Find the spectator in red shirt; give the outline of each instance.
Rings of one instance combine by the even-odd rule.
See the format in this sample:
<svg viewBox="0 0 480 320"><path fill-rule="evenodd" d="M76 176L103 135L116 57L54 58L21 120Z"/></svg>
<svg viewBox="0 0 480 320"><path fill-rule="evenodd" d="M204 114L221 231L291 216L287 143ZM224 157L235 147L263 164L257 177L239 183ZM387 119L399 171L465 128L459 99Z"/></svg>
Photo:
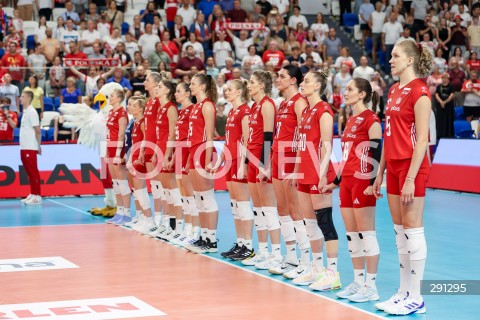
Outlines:
<svg viewBox="0 0 480 320"><path fill-rule="evenodd" d="M21 54L17 53L17 42L9 42L8 47L8 52L2 57L1 62L2 66L8 69L9 73L12 78L12 84L13 84L20 88L25 78L26 70L26 62L24 58Z"/></svg>
<svg viewBox="0 0 480 320"><path fill-rule="evenodd" d="M282 64L285 59L284 53L278 49L278 44L276 40L271 40L269 44L269 48L263 53L262 60L265 65L268 61L272 62L275 67L275 71L277 71L281 68Z"/></svg>
<svg viewBox="0 0 480 320"><path fill-rule="evenodd" d="M456 92L458 92L462 89L462 85L466 78L465 72L461 70L458 66L458 60L454 57L453 56L450 60L449 70L448 73L450 77L450 83Z"/></svg>
<svg viewBox="0 0 480 320"><path fill-rule="evenodd" d="M228 15L232 23L233 22L248 22L248 15L246 11L241 7L241 1L239 0L235 0L234 3L234 8L228 12Z"/></svg>
<svg viewBox="0 0 480 320"><path fill-rule="evenodd" d="M467 73L468 73L472 70L480 71L480 60L478 60L478 56L476 52L472 50L469 56L469 60L467 60L466 65Z"/></svg>
<svg viewBox="0 0 480 320"><path fill-rule="evenodd" d="M64 58L64 59L69 60L67 59L83 60L88 59L88 56L83 52L79 51L78 47L78 43L75 41L73 41L69 43L69 45L70 53L66 54ZM74 77L77 79L79 78L69 70L67 74L67 77ZM86 73L86 70L83 70L83 73Z"/></svg>
<svg viewBox="0 0 480 320"><path fill-rule="evenodd" d="M191 77L195 75L199 71L205 70L204 64L200 59L195 56L195 48L191 45L186 46L186 57L181 58L178 63L175 71L178 78L182 78L183 76L187 75ZM191 68L195 66L197 68Z"/></svg>
<svg viewBox="0 0 480 320"><path fill-rule="evenodd" d="M2 99L2 107L0 111L0 143L7 142L14 142L14 136L13 129L17 127L18 121L17 113L9 110L9 107L11 102L10 98L6 97Z"/></svg>

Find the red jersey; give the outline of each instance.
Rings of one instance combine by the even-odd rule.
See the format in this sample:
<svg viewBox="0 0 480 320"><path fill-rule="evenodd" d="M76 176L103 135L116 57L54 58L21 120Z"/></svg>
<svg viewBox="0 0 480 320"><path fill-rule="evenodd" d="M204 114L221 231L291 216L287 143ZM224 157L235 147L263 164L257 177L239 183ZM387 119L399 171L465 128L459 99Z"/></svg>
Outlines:
<svg viewBox="0 0 480 320"><path fill-rule="evenodd" d="M298 122L297 115L295 111L295 104L299 99L306 100L299 92L295 95L288 101L283 101L280 106L278 112L276 116L276 130L275 137L272 148L273 152L297 152L298 134ZM279 147L279 142L288 142L289 146L285 148L286 144Z"/></svg>
<svg viewBox="0 0 480 320"><path fill-rule="evenodd" d="M246 104L242 104L242 105L235 109L232 108L229 112L226 123L225 143L224 147L228 149L231 155L231 159L237 159L239 155L239 144L244 145L243 136L242 125L242 121L244 117L250 115L250 109Z"/></svg>
<svg viewBox="0 0 480 320"><path fill-rule="evenodd" d="M7 52L2 58L1 61L2 66L8 69L11 76L13 80L23 82L23 67L26 67L26 63L24 58L21 54L17 53L18 54L13 55Z"/></svg>
<svg viewBox="0 0 480 320"><path fill-rule="evenodd" d="M212 103L215 109L215 105L211 99L207 98L201 102L194 105L191 112L189 120L189 132L188 139L190 143L190 147L192 147L200 144L206 142L205 121L202 110L205 103L208 102ZM215 115L217 110L214 110Z"/></svg>
<svg viewBox="0 0 480 320"><path fill-rule="evenodd" d="M156 124L158 112L160 105L158 99L154 98L150 98L147 102L145 106L144 112L145 136L145 140L149 142L156 143L157 139L156 134Z"/></svg>
<svg viewBox="0 0 480 320"><path fill-rule="evenodd" d="M14 132L13 128L9 125L6 115L2 112L0 112L0 141L4 140L5 141L14 141ZM10 111L6 111L8 112L10 116L12 121L18 124L18 118L16 112Z"/></svg>
<svg viewBox="0 0 480 320"><path fill-rule="evenodd" d="M357 171L356 177L359 178L358 174L364 175L366 179L370 179L373 168L372 164L367 161L372 158L369 146L369 139L368 131L375 122L380 123L380 120L376 114L372 111L368 109L356 116L351 116L347 121L342 140L342 166L343 164L342 176L354 176Z"/></svg>
<svg viewBox="0 0 480 320"><path fill-rule="evenodd" d="M138 147L140 145L144 139L144 133L141 128L144 123L145 118L143 118L139 120L135 120L132 131L131 136L132 142L132 146L133 146L138 143ZM136 148L135 152L133 153L132 157L138 158L140 153L140 148Z"/></svg>
<svg viewBox="0 0 480 320"><path fill-rule="evenodd" d="M415 79L402 88L399 87L399 83L394 84L391 88L388 95L388 99L385 110L384 155L386 160L394 160L411 159L416 142L416 132L414 106L420 97L426 96L431 100L431 95L428 87L425 82L419 79Z"/></svg>
<svg viewBox="0 0 480 320"><path fill-rule="evenodd" d="M175 132L176 140L177 142L182 141L186 141L188 138L188 134L189 122L190 114L193 108L193 105L191 105L187 107L179 110L179 114L175 127Z"/></svg>
<svg viewBox="0 0 480 320"><path fill-rule="evenodd" d="M178 6L177 2L179 2L176 0L166 0L165 2L165 6L166 20L169 21L173 22L176 15Z"/></svg>
<svg viewBox="0 0 480 320"><path fill-rule="evenodd" d="M463 82L461 90L464 91L468 91L472 89L479 90L480 90L480 79L477 79L476 82L472 82L472 80L467 80Z"/></svg>
<svg viewBox="0 0 480 320"><path fill-rule="evenodd" d="M275 107L274 101L270 97L266 96L258 103L253 104L250 111L249 122L249 127L250 131L249 140L247 147L248 150L255 150L262 149L264 141L264 128L262 110L263 104L266 102L270 102Z"/></svg>
<svg viewBox="0 0 480 320"><path fill-rule="evenodd" d="M321 101L312 107L310 106L303 110L301 118L301 122L299 128L299 141L298 145L300 162L298 173L303 174L303 178L299 178L297 182L304 184L319 184L319 174L321 139L320 120L324 113L328 113L333 117L334 114L329 104L323 101Z"/></svg>
<svg viewBox="0 0 480 320"><path fill-rule="evenodd" d="M156 124L156 144L164 154L166 151L169 132L169 127L168 110L173 107L177 111L177 107L171 102L167 102L164 106L162 106L158 113Z"/></svg>
<svg viewBox="0 0 480 320"><path fill-rule="evenodd" d="M109 112L107 120L107 143L111 141L125 141L125 137L119 137L119 121L121 118L125 118L128 123L128 115L126 111L123 107L118 108L120 109L115 110L113 109ZM112 148L116 146L111 145L107 146Z"/></svg>

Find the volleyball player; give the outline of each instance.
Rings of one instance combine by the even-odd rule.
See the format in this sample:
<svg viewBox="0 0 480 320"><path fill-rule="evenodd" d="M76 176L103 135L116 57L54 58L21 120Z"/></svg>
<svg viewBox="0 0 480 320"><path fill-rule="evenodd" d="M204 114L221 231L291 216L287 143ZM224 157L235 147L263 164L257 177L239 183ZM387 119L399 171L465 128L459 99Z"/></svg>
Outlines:
<svg viewBox="0 0 480 320"><path fill-rule="evenodd" d="M144 122L145 132L143 144L140 152L139 159L142 163L144 163L147 170L147 176L150 180L151 190L154 203L154 211L155 219L159 220L161 219L162 201L165 197L163 191L160 181L159 173L160 169L160 164L152 162L154 153L157 151L156 144L156 124L158 112L160 105L159 101L154 97L155 91L162 77L159 73L151 72L146 78L144 82L144 86L150 97L146 103L144 111ZM158 229L162 229L159 224L154 223L152 216L147 214L131 228L145 234L150 234ZM159 233L164 230L158 230Z"/></svg>
<svg viewBox="0 0 480 320"><path fill-rule="evenodd" d="M175 127L175 153L172 159L175 171L178 186L182 196L182 201L185 220L185 227L182 235L176 239L169 241L173 244L183 246L195 242L200 236L200 226L198 212L193 195L193 188L191 179L188 173L188 167L189 153L190 149L187 142L188 135L189 119L193 106L191 99L191 93L188 83L182 82L176 86L175 100L181 105Z"/></svg>
<svg viewBox="0 0 480 320"><path fill-rule="evenodd" d="M366 105L371 103L376 106L379 96L372 88L368 80L361 78L355 78L348 83L344 95L345 104L352 106L353 115L347 121L342 140L342 161L340 178L336 178L334 182L324 187L323 192L330 192L340 184L340 207L347 234L348 246L354 269L354 282L335 295L340 298L346 298L354 302L365 302L379 299L375 281L377 274L379 256L380 252L375 230L375 213L376 199L372 193L372 186L376 176L381 154L381 139L382 131L379 118L374 112L368 109ZM367 271L365 280L365 262Z"/></svg>
<svg viewBox="0 0 480 320"><path fill-rule="evenodd" d="M175 86L170 80L162 79L159 83L154 95L160 101L160 108L158 112L156 125L157 141L156 143L159 151L152 157L152 161L160 163L162 167L160 174L160 179L165 195L168 209L163 213L163 220L164 232L158 234L155 229L154 235L158 238L169 240L177 236L177 239L183 231L184 226L184 222L181 198L181 194L176 182L174 169L172 160L175 140L175 127L178 117L178 111L175 99ZM175 230L173 231L170 225L170 214L172 214L175 220Z"/></svg>
<svg viewBox="0 0 480 320"><path fill-rule="evenodd" d="M271 172L273 185L277 201L277 208L280 218L281 232L287 247L287 254L282 263L270 268L269 272L273 274L283 274L285 278L292 279L296 278L302 271L310 266L310 245L303 220L303 216L299 209L298 193L296 187L284 181L288 175L293 173L296 165L295 161L297 153L298 133L298 126L303 111L308 105L307 101L299 92L299 86L302 81L303 75L299 67L287 65L278 72L276 84L285 99L281 104L276 116L276 131L272 151L272 163ZM296 249L297 243L301 252L301 262L298 261Z"/></svg>
<svg viewBox="0 0 480 320"><path fill-rule="evenodd" d="M320 193L324 185L334 180L334 171L330 161L333 138L333 112L329 104L322 101L321 96L327 87L328 69L321 72L311 72L307 73L301 85L302 94L307 98L309 106L303 111L299 128L299 154L300 162L296 169L298 173L298 179L289 179L289 183L297 185L300 209L303 214L306 228L312 251L313 261L310 268L304 270L301 275L292 281L298 285L310 285L311 289L324 291L341 288L340 276L337 270L338 244L338 236L333 222L332 211L332 193ZM327 249L327 268L324 267L323 256L323 245L324 241Z"/></svg>
<svg viewBox="0 0 480 320"><path fill-rule="evenodd" d="M186 247L196 253L209 253L218 251L216 234L218 221L218 208L214 192L213 176L206 171L207 167L212 168L215 162L212 163L215 151L213 142L215 129L215 122L216 116L215 105L218 95L215 82L213 78L204 74L196 74L191 81L190 88L192 95L196 98L197 102L193 108L189 120L189 134L188 138L190 145L189 174L191 175L196 204L199 212L201 231L201 235L198 241Z"/></svg>
<svg viewBox="0 0 480 320"><path fill-rule="evenodd" d="M427 155L431 98L428 87L420 78L425 78L431 73L433 66L433 57L429 50L411 40L404 40L395 45L392 52L392 58L389 62L392 68L392 75L400 77L400 82L393 85L389 92L385 115L385 122L384 145L380 167L373 189L375 197L381 197L380 191L385 167L387 171L387 196L396 235L396 242L400 263L400 288L389 300L374 305L379 309L393 315L405 315L413 313L426 313L426 308L420 290L427 254L427 247L424 234L423 216L426 188L430 167Z"/></svg>
<svg viewBox="0 0 480 320"><path fill-rule="evenodd" d="M130 217L131 190L128 183L127 172L125 165L125 133L128 122L128 116L126 110L121 104L124 99L124 92L118 89L113 91L109 98L112 109L109 113L107 119L107 165L112 177L112 181L117 203L117 217L116 221L124 220L123 216Z"/></svg>
<svg viewBox="0 0 480 320"><path fill-rule="evenodd" d="M229 112L227 119L226 126L225 143L224 148L212 172L216 172L223 161L228 169L226 175L227 187L230 195L232 211L234 219L237 241L233 247L228 251L221 254L224 257L239 261L255 256L252 241L252 237L254 220L254 216L250 204L250 197L246 175L246 146L249 136L249 118L250 110L246 102L249 98L247 88L247 82L242 80L231 80L227 84L224 94L228 102L232 103L232 108Z"/></svg>
<svg viewBox="0 0 480 320"><path fill-rule="evenodd" d="M242 264L249 266L255 265L255 268L269 270L272 264L278 265L282 260L280 248L280 225L276 205L275 193L268 172L270 164L270 149L272 145L275 122L276 111L274 103L270 96L272 91L273 81L272 74L266 71L256 70L251 76L247 87L250 95L253 99L254 103L251 108L249 122L250 136L247 144L248 168L247 178L251 197L253 203L254 219L258 237L259 245L259 251L256 256L242 261ZM270 235L272 253L268 254L268 235Z"/></svg>

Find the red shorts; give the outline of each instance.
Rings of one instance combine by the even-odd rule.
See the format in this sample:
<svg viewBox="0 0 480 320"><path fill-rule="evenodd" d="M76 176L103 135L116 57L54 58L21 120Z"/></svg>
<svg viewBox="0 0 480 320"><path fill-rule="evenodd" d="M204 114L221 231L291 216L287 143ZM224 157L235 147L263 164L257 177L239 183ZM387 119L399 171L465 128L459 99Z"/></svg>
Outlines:
<svg viewBox="0 0 480 320"><path fill-rule="evenodd" d="M188 175L187 165L188 157L190 152L190 148L184 147L176 149L175 154L175 163L174 165L175 169L175 173L178 175Z"/></svg>
<svg viewBox="0 0 480 320"><path fill-rule="evenodd" d="M248 154L252 154L250 155L254 156L249 158L247 178L248 183L257 183L261 182L257 179L259 172L258 166L260 165L260 161L262 150L263 149L257 149L255 150L248 150ZM272 183L271 179L270 178L267 182L268 183Z"/></svg>
<svg viewBox="0 0 480 320"><path fill-rule="evenodd" d="M340 186L340 190L339 194L340 200L340 208L359 208L372 207L376 206L376 200L375 196L371 195L365 195L364 192L366 188L370 185L370 179L359 179L352 176L346 176L342 178Z"/></svg>
<svg viewBox="0 0 480 320"><path fill-rule="evenodd" d="M319 190L318 189L318 184L304 184L298 183L297 185L297 189L300 193L301 192L309 194L320 194Z"/></svg>
<svg viewBox="0 0 480 320"><path fill-rule="evenodd" d="M307 185L318 185L320 182L318 178L318 173L317 173L314 168L311 175L307 174L304 174L304 178L300 179L298 179L298 184ZM335 179L336 175L335 170L332 163L330 161L328 169L326 176L327 180L326 184L327 183L328 184L332 183ZM301 191L304 192L306 191Z"/></svg>
<svg viewBox="0 0 480 320"><path fill-rule="evenodd" d="M237 158L225 162L225 166L228 166L228 170L226 173L226 181L228 182L232 182L247 183L247 172L244 173L244 178L242 179L238 179L237 177L239 166L239 160L241 160L242 159Z"/></svg>
<svg viewBox="0 0 480 320"><path fill-rule="evenodd" d="M206 169L206 143L202 143L191 147L189 153L190 153L189 168L190 169ZM209 159L213 166L215 163L217 156L215 148L213 147L212 159Z"/></svg>
<svg viewBox="0 0 480 320"><path fill-rule="evenodd" d="M296 153L292 152L287 152L280 154L277 152L273 152L272 157L272 166L271 170L273 179L282 180L286 178L290 174L294 172L295 166L294 160L296 157Z"/></svg>
<svg viewBox="0 0 480 320"><path fill-rule="evenodd" d="M404 160L393 160L387 161L387 165L386 184L388 194L397 195L401 195L401 191L405 182L409 168L411 163L411 159L406 159ZM414 197L425 197L426 191L426 187L428 180L430 172L430 165L427 156L425 156L424 160L423 160L414 182L415 186Z"/></svg>
<svg viewBox="0 0 480 320"><path fill-rule="evenodd" d="M117 149L116 147L107 147L107 155L106 160L108 164L119 165L113 163L114 158L116 157ZM125 147L123 147L120 154L120 158L122 159L122 164L126 163L125 162L124 160L125 154Z"/></svg>
<svg viewBox="0 0 480 320"><path fill-rule="evenodd" d="M138 155L136 155L132 157L132 163L133 169L136 171L131 172L135 177L136 173L146 174L147 172L147 170L145 164L138 162L136 164L136 160L138 160Z"/></svg>

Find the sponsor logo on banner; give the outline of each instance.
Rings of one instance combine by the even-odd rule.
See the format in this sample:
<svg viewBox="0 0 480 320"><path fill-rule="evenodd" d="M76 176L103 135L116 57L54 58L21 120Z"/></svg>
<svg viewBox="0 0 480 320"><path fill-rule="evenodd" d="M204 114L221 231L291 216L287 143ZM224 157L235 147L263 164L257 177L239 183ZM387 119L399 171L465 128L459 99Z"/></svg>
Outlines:
<svg viewBox="0 0 480 320"><path fill-rule="evenodd" d="M65 59L64 58L65 66L69 67L73 66L78 67L87 67L91 66L108 67L115 67L120 65L120 63L119 59L114 58L94 59L74 59L72 58L68 59L69 58Z"/></svg>
<svg viewBox="0 0 480 320"><path fill-rule="evenodd" d="M71 262L61 257L41 257L37 258L32 258L10 259L0 259L0 273L13 272L34 271L45 270L64 269L75 268L79 268L78 266Z"/></svg>
<svg viewBox="0 0 480 320"><path fill-rule="evenodd" d="M20 304L0 305L0 319L22 319L53 320L95 320L118 319L146 317L165 316L165 313L151 306L135 297L125 297L63 301L58 301Z"/></svg>
<svg viewBox="0 0 480 320"><path fill-rule="evenodd" d="M228 29L237 30L262 30L264 29L264 25L260 23L239 22L230 22L225 24Z"/></svg>

